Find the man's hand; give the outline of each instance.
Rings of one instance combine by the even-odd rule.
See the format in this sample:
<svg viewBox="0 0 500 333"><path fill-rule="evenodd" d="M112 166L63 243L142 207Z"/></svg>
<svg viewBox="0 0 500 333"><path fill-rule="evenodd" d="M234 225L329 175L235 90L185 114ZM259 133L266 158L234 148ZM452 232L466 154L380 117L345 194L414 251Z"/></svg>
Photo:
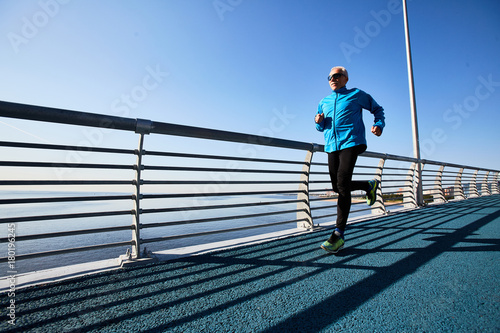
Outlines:
<svg viewBox="0 0 500 333"><path fill-rule="evenodd" d="M321 123L324 119L324 113L320 113L322 114L316 114L315 118L315 122L317 123Z"/></svg>
<svg viewBox="0 0 500 333"><path fill-rule="evenodd" d="M382 131L380 127L376 126L372 126L371 131L374 135L379 136L382 134Z"/></svg>

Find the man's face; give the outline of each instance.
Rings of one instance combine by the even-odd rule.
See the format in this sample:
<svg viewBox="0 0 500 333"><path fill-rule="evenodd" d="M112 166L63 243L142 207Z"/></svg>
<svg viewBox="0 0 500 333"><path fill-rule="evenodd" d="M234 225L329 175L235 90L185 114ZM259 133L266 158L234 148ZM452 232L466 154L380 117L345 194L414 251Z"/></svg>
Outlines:
<svg viewBox="0 0 500 333"><path fill-rule="evenodd" d="M329 83L332 90L337 90L345 86L348 80L348 78L343 74L341 69L335 69L330 72L330 78Z"/></svg>

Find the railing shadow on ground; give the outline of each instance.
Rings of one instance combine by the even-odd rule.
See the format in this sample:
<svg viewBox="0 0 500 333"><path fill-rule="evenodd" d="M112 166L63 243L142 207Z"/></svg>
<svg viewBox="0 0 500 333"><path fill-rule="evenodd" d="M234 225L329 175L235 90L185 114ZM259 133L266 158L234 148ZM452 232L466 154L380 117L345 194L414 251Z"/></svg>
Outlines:
<svg viewBox="0 0 500 333"><path fill-rule="evenodd" d="M93 275L50 285L26 288L16 295L18 321L15 330L4 322L0 323L0 329L7 331L33 331L42 332L54 330L85 331L113 330L154 332L165 331L245 331L280 332L291 330L305 332L316 332L332 328L349 315L371 302L389 289L418 273L437 258L447 253L498 253L500 249L499 239L494 237L480 238L478 231L492 222L500 222L500 196L494 195L386 216L350 225L347 237L347 248L336 256L324 254L317 246L331 232L327 230L245 247L178 259L172 261ZM439 275L441 271L460 271L449 261L450 267L440 267L435 273ZM7 296L3 294L1 306L5 308L8 304ZM492 288L492 298L498 297L498 288ZM428 285L416 285L417 288L434 288ZM495 318L489 325L499 325ZM474 289L466 291L474 295ZM470 313L461 315L470 318Z"/></svg>

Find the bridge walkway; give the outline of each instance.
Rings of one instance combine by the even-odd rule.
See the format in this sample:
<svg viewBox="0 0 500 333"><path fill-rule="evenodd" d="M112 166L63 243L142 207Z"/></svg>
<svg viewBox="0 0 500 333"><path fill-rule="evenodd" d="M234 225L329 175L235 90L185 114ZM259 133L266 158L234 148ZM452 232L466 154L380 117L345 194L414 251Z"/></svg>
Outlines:
<svg viewBox="0 0 500 333"><path fill-rule="evenodd" d="M45 332L340 332L500 332L500 194L433 206L356 223L349 226L346 236L346 248L337 255L326 254L318 245L328 237L330 229L248 246L146 265L126 268L18 290L15 295L16 315L15 326L8 323L9 318L4 315L0 324L0 331ZM6 293L1 298L2 314L10 303Z"/></svg>

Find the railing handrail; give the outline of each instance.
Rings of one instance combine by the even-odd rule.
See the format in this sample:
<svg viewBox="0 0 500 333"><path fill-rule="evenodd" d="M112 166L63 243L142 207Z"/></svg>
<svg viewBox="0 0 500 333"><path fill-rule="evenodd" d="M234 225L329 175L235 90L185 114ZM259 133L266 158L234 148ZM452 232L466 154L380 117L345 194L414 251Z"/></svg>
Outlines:
<svg viewBox="0 0 500 333"><path fill-rule="evenodd" d="M129 118L62 109L29 105L0 101L0 116L4 117L48 122L55 123L131 131L138 133L149 134L153 133L196 138L243 143L255 143L261 145L304 150L313 150L318 151L323 149L321 145L271 137L197 127L139 119Z"/></svg>

